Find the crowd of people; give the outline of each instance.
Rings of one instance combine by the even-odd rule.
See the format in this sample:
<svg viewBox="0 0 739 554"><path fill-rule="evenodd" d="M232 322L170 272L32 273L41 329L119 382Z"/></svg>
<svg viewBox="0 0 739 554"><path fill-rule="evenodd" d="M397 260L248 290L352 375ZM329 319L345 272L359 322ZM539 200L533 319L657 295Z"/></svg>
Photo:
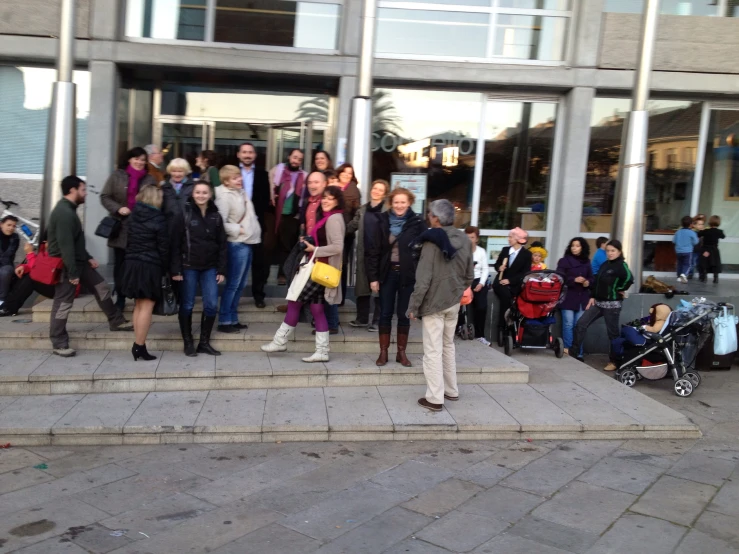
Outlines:
<svg viewBox="0 0 739 554"><path fill-rule="evenodd" d="M354 255L356 315L349 325L378 333L377 367L388 364L393 317L396 321L396 361L406 367L412 366L406 352L412 319L422 320L427 393L418 403L429 410L441 410L445 400L458 400L453 339L467 312L459 304L468 287L475 338L489 346L484 333L489 309L488 292L491 287L497 298L499 334L506 332L506 316L529 271L546 269L548 253L541 242L530 243L526 230L513 228L493 267L496 273L491 286L488 254L479 244L479 228L455 229L455 207L448 200L431 201L425 214L414 213L415 195L378 178L370 184L367 203L362 204L357 179L350 163L334 169L328 152L315 152L311 171L304 171L304 153L297 148L269 172L256 166L257 150L250 142L237 148L238 164L218 166L214 152L205 150L195 159L196 172L186 159L176 158L164 166L162 151L154 145L129 150L104 186L99 199L113 221L106 236L114 254L114 286L112 292L97 270L99 264L88 254L77 208L86 201L86 183L73 175L62 181L63 200L53 209L38 255L26 244L27 263L14 268L13 263L19 244L14 215L3 218L0 228L0 315L14 314L34 291L54 299L49 332L55 355L74 356L65 326L72 304L81 287L93 293L113 330L134 330L133 359L153 360L145 345L155 309L169 290L174 290L185 355L221 355L210 343L214 325L221 333L240 333L249 323L239 320L239 305L251 271L251 290L256 307L265 309L265 285L273 261L278 264L278 284L287 286L286 303L277 308L286 315L271 342L260 347L266 352L285 352L291 332L306 317L315 326L315 353L302 359L307 363L329 361L330 336L339 332L338 308L345 300L349 264ZM592 261L588 241L575 236L555 266L569 287L561 305L562 333L566 353L581 360L587 327L602 316L610 340L620 336L619 319L623 297L634 282L619 241L599 237ZM720 269L720 218L685 217L674 239L680 281L689 279L696 267L703 282L711 271L716 283ZM45 264L58 260L55 283L30 279L30 271L43 255ZM195 343L192 318L198 290L203 300L198 339ZM127 298L134 301L132 323L122 317ZM605 369L616 369L613 358Z"/></svg>

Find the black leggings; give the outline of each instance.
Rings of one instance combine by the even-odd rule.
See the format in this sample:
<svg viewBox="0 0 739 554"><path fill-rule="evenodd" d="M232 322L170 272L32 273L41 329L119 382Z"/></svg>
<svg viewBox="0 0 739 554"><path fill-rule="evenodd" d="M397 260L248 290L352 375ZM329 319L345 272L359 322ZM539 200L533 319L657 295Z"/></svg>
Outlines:
<svg viewBox="0 0 739 554"><path fill-rule="evenodd" d="M33 281L28 274L24 274L22 278L16 279L2 307L11 314L17 313L22 307L28 298L32 295L34 291L48 298L53 298L55 287L52 285L47 285Z"/></svg>
<svg viewBox="0 0 739 554"><path fill-rule="evenodd" d="M600 308L595 304L585 311L575 326L573 343L570 352L579 353L585 338L588 327L602 316L605 321L609 343L609 357L611 361L615 361L610 342L620 336L620 317L621 307L615 308Z"/></svg>

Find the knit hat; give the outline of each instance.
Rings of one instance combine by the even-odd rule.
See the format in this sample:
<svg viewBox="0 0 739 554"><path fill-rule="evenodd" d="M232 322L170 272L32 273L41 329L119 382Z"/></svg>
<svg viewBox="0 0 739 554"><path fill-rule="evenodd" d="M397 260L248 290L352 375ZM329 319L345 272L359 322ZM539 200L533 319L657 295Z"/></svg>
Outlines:
<svg viewBox="0 0 739 554"><path fill-rule="evenodd" d="M515 227L509 232L509 236L513 237L517 242L519 244L526 244L528 240L528 233L519 227Z"/></svg>

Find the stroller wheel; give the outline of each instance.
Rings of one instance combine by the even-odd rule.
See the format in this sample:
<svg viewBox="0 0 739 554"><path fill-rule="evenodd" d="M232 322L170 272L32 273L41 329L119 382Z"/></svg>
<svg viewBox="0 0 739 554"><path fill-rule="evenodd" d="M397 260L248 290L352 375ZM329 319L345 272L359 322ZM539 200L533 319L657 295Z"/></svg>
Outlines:
<svg viewBox="0 0 739 554"><path fill-rule="evenodd" d="M685 378L681 378L675 381L674 385L675 395L682 397L687 397L691 395L694 389L693 383L689 379Z"/></svg>
<svg viewBox="0 0 739 554"><path fill-rule="evenodd" d="M683 378L690 380L693 385L694 388L697 388L701 383L702 379L699 373L695 372L688 372L683 375Z"/></svg>
<svg viewBox="0 0 739 554"><path fill-rule="evenodd" d="M634 370L630 369L627 369L619 373L617 376L621 383L629 387L633 387L637 381L637 376Z"/></svg>
<svg viewBox="0 0 739 554"><path fill-rule="evenodd" d="M504 350L504 351L506 355L510 355L512 353L513 347L513 339L510 335L505 337Z"/></svg>
<svg viewBox="0 0 739 554"><path fill-rule="evenodd" d="M562 338L558 338L556 339L555 339L553 347L555 355L558 358L562 358L564 354L564 344Z"/></svg>
<svg viewBox="0 0 739 554"><path fill-rule="evenodd" d="M499 328L498 333L498 346L500 347L504 347L505 343L505 338L506 334L502 328Z"/></svg>

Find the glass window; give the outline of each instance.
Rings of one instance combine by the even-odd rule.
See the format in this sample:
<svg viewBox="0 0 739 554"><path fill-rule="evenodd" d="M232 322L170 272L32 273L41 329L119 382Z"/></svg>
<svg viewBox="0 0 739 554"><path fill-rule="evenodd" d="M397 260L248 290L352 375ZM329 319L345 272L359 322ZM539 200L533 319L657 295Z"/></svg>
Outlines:
<svg viewBox="0 0 739 554"><path fill-rule="evenodd" d="M653 99L649 101L648 148L648 165L646 177L644 228L647 235L672 235L680 226L680 219L690 213L696 158L689 152L697 147L701 114L701 104L687 101L669 101ZM624 120L630 108L630 99L595 98L591 123L591 134L581 228L583 232L610 233ZM657 241L644 243L644 269L660 271L671 271L675 269L674 249L671 242Z"/></svg>
<svg viewBox="0 0 739 554"><path fill-rule="evenodd" d="M44 146L46 142L53 83L56 79L56 70L48 68L0 66L0 152L0 173L44 174ZM88 71L74 71L73 79L76 84L77 127L77 174L86 176L87 130L87 123L90 107L90 75Z"/></svg>
<svg viewBox="0 0 739 554"><path fill-rule="evenodd" d="M323 49L335 49L341 7L336 4L321 4L280 0L217 0L214 41L218 42Z"/></svg>
<svg viewBox="0 0 739 554"><path fill-rule="evenodd" d="M568 18L534 16L530 15L520 15L498 14L495 32L495 56L520 59L550 61L559 61L563 60Z"/></svg>
<svg viewBox="0 0 739 554"><path fill-rule="evenodd" d="M372 176L397 184L413 186L416 190L425 191L425 203L444 197L453 202L457 211L455 226L461 227L470 223L477 142L481 109L481 94L471 93L393 89L376 89L373 98Z"/></svg>
<svg viewBox="0 0 739 554"><path fill-rule="evenodd" d="M739 110L711 110L710 115L708 141L704 146L706 155L700 196L699 211L707 216L718 215L721 219L720 227L730 241L720 241L719 246L723 268L725 272L739 273L739 219Z"/></svg>
<svg viewBox="0 0 739 554"><path fill-rule="evenodd" d="M660 6L660 13L667 15L710 16L714 16L719 15L718 10L718 2L715 0L662 0ZM629 13L639 14L643 13L645 4L644 0L606 0L604 12Z"/></svg>
<svg viewBox="0 0 739 554"><path fill-rule="evenodd" d="M167 39L194 40L202 41L205 37L206 0L128 0L125 32L128 37Z"/></svg>
<svg viewBox="0 0 739 554"><path fill-rule="evenodd" d="M436 56L475 57L482 58L486 57L489 18L489 14L442 11L428 11L380 8L378 12L376 51L380 53L410 54Z"/></svg>
<svg viewBox="0 0 739 554"><path fill-rule="evenodd" d="M519 226L529 231L546 229L546 213L551 171L551 164L555 130L556 104L548 103L490 101L487 106L485 147L480 201L479 224L480 229L509 229Z"/></svg>
<svg viewBox="0 0 739 554"><path fill-rule="evenodd" d="M499 0L499 7L504 8L534 9L551 10L566 11L570 9L569 0Z"/></svg>

